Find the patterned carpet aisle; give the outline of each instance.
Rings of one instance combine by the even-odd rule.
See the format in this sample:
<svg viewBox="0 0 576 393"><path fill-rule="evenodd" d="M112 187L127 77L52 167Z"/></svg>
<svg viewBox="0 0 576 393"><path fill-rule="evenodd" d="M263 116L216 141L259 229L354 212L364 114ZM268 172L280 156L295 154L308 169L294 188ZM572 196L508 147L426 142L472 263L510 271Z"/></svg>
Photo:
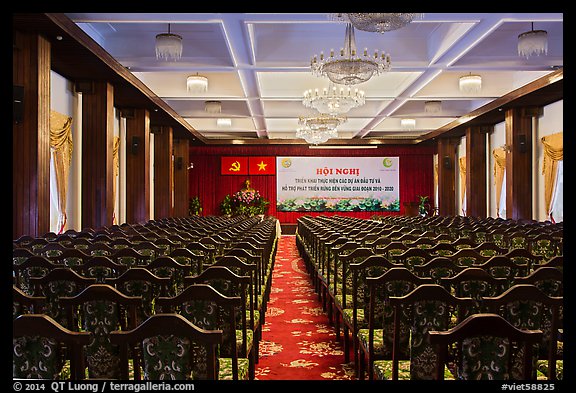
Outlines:
<svg viewBox="0 0 576 393"><path fill-rule="evenodd" d="M274 272L272 278L272 289L267 311L262 340L260 344L260 359L256 369L256 380L344 380L355 379L352 364L343 364L344 358L341 344L337 342L334 328L329 325L327 316L323 311L305 268L303 260L299 257L294 235L283 235L279 240Z"/></svg>

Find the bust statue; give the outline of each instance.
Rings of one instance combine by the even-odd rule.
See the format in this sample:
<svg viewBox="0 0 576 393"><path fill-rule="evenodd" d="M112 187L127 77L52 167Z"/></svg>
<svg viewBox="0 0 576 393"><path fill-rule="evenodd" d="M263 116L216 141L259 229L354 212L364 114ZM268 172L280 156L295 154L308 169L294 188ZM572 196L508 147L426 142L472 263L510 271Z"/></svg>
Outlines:
<svg viewBox="0 0 576 393"><path fill-rule="evenodd" d="M244 187L243 186L242 191L254 191L254 190L251 186L250 180L248 178L245 182Z"/></svg>

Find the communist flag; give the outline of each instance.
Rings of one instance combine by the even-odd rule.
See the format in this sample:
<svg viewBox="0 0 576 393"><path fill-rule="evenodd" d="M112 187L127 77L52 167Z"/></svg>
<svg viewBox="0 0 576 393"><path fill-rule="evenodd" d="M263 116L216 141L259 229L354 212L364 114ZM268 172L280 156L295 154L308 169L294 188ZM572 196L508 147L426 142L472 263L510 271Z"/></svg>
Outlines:
<svg viewBox="0 0 576 393"><path fill-rule="evenodd" d="M276 172L276 160L274 156L250 156L249 159L249 175L274 175Z"/></svg>
<svg viewBox="0 0 576 393"><path fill-rule="evenodd" d="M248 175L248 157L228 156L221 156L221 175Z"/></svg>

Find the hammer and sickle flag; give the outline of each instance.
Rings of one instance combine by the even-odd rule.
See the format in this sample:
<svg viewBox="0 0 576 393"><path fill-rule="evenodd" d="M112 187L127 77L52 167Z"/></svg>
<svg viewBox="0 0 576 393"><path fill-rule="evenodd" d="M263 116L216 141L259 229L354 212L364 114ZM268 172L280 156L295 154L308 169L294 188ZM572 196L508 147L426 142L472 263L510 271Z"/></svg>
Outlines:
<svg viewBox="0 0 576 393"><path fill-rule="evenodd" d="M248 157L232 156L221 156L221 175L248 175Z"/></svg>
<svg viewBox="0 0 576 393"><path fill-rule="evenodd" d="M249 156L249 175L275 175L276 171L276 160L274 156Z"/></svg>

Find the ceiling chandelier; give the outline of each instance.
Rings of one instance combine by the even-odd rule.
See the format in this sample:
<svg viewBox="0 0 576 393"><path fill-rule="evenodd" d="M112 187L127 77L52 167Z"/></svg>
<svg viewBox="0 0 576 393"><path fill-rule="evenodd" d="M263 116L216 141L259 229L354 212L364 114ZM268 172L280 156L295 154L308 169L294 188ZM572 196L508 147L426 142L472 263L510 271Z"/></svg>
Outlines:
<svg viewBox="0 0 576 393"><path fill-rule="evenodd" d="M343 114L349 111L350 109L361 106L365 104L365 95L364 91L356 89L340 87L339 89L331 82L328 88L324 88L321 92L317 89L310 89L304 92L303 102L304 106L318 110L318 112L333 115Z"/></svg>
<svg viewBox="0 0 576 393"><path fill-rule="evenodd" d="M208 88L208 78L204 76L200 76L197 72L196 75L191 75L187 77L187 90L192 93L205 93Z"/></svg>
<svg viewBox="0 0 576 393"><path fill-rule="evenodd" d="M307 143L315 145L326 142L330 139L338 138L337 130L322 131L309 129L310 128L299 128L296 132L296 137L299 138L304 139Z"/></svg>
<svg viewBox="0 0 576 393"><path fill-rule="evenodd" d="M303 126L296 131L296 137L304 139L311 144L316 144L323 143L331 139L338 137L337 127L347 121L346 116L338 116L326 114L321 114L316 117L305 117L303 116L299 117L299 124Z"/></svg>
<svg viewBox="0 0 576 393"><path fill-rule="evenodd" d="M155 47L157 59L170 60L176 61L180 59L182 55L182 36L175 34L170 33L170 24L168 24L168 33L164 33L156 35L156 43Z"/></svg>
<svg viewBox="0 0 576 393"><path fill-rule="evenodd" d="M370 32L377 32L382 33L402 28L417 18L422 18L423 14L419 13L336 13L338 14L331 14L333 20L350 22L357 29Z"/></svg>
<svg viewBox="0 0 576 393"><path fill-rule="evenodd" d="M544 30L534 30L534 25L532 21L532 26L530 31L522 33L518 37L518 55L527 58L533 55L546 55L548 48L547 32Z"/></svg>
<svg viewBox="0 0 576 393"><path fill-rule="evenodd" d="M482 87L482 79L480 75L474 75L470 74L466 75L460 77L459 82L459 88L461 92L466 93L476 94L480 92Z"/></svg>
<svg viewBox="0 0 576 393"><path fill-rule="evenodd" d="M368 81L372 76L390 70L391 66L390 55L383 52L379 55L377 49L371 57L366 48L362 56L357 53L354 33L354 28L351 23L347 23L344 47L340 51L339 55L335 55L332 49L329 57L325 57L322 51L319 57L315 54L311 61L311 65L312 73L317 76L328 77L333 83L347 85L354 85Z"/></svg>

